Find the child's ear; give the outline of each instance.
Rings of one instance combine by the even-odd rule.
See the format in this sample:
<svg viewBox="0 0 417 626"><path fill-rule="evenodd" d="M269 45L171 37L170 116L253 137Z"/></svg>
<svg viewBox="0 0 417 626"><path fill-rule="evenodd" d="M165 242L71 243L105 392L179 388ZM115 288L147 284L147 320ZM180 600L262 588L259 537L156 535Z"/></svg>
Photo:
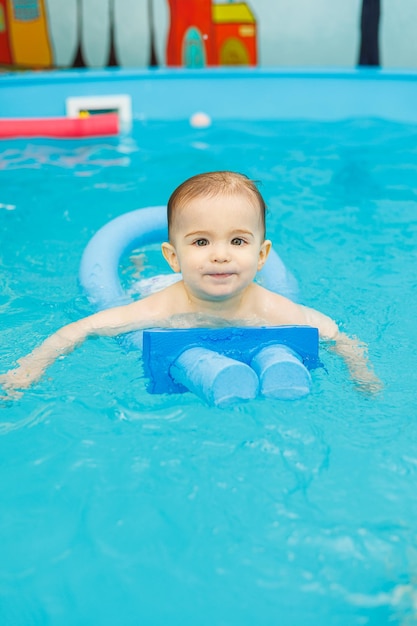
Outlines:
<svg viewBox="0 0 417 626"><path fill-rule="evenodd" d="M180 272L180 268L177 255L174 246L168 242L163 242L161 246L163 256L171 268L175 272Z"/></svg>
<svg viewBox="0 0 417 626"><path fill-rule="evenodd" d="M261 270L265 263L267 259L272 246L272 244L270 240L264 240L264 241L261 246L259 254L258 263L258 271Z"/></svg>

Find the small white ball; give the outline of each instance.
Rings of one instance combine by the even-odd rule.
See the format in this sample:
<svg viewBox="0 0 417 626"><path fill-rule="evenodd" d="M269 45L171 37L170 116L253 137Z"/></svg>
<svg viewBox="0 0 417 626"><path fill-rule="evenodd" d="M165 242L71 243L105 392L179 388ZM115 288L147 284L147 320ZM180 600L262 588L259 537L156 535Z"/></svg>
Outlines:
<svg viewBox="0 0 417 626"><path fill-rule="evenodd" d="M195 112L190 118L190 125L195 128L206 128L210 126L212 122L212 121L209 115L203 112Z"/></svg>

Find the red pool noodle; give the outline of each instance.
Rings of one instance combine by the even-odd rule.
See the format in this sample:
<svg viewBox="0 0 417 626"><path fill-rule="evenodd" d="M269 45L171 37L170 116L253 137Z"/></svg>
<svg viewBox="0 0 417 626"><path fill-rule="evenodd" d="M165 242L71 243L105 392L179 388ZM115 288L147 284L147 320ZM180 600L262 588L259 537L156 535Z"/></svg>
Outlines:
<svg viewBox="0 0 417 626"><path fill-rule="evenodd" d="M119 116L115 113L107 113L75 118L19 118L0 119L0 139L13 138L42 137L67 138L82 138L87 137L117 135L119 132Z"/></svg>

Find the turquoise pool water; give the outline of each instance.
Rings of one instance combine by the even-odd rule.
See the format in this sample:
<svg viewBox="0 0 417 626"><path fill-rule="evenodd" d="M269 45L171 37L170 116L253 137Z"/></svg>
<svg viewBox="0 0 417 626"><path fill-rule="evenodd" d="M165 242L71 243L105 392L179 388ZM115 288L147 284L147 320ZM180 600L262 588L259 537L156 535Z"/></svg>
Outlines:
<svg viewBox="0 0 417 626"><path fill-rule="evenodd" d="M298 278L304 302L334 316L346 331L368 342L371 359L386 387L375 399L360 394L353 386L342 363L333 354L321 353L325 368L313 372L313 394L296 403L260 400L225 410L209 408L192 395L156 396L147 395L140 359L108 338L93 339L53 366L46 377L17 401L0 403L0 623L9 626L135 625L262 626L299 626L408 625L417 623L417 503L415 499L417 427L415 350L417 302L417 127L365 119L330 123L217 123L207 130L191 129L187 123L136 124L132 137L79 142L33 140L0 143L0 310L0 369L1 373L58 327L91 311L77 281L79 259L91 235L111 218L142 206L164 204L173 188L186 177L203 170L235 169L263 182L261 188L269 206L268 229L280 255ZM145 276L165 270L156 248L144 253ZM126 281L135 272L125 263Z"/></svg>

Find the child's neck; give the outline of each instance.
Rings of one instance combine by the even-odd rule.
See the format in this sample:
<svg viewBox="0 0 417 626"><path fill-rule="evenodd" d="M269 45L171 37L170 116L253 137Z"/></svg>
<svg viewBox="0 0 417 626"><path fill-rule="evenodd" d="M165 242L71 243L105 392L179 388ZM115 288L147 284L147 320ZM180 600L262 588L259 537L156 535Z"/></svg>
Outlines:
<svg viewBox="0 0 417 626"><path fill-rule="evenodd" d="M219 299L203 299L190 292L184 284L184 290L186 294L188 303L188 312L195 313L200 313L206 315L220 317L224 319L232 319L244 317L246 311L247 295L252 286L247 287L244 291L229 298L227 297Z"/></svg>

